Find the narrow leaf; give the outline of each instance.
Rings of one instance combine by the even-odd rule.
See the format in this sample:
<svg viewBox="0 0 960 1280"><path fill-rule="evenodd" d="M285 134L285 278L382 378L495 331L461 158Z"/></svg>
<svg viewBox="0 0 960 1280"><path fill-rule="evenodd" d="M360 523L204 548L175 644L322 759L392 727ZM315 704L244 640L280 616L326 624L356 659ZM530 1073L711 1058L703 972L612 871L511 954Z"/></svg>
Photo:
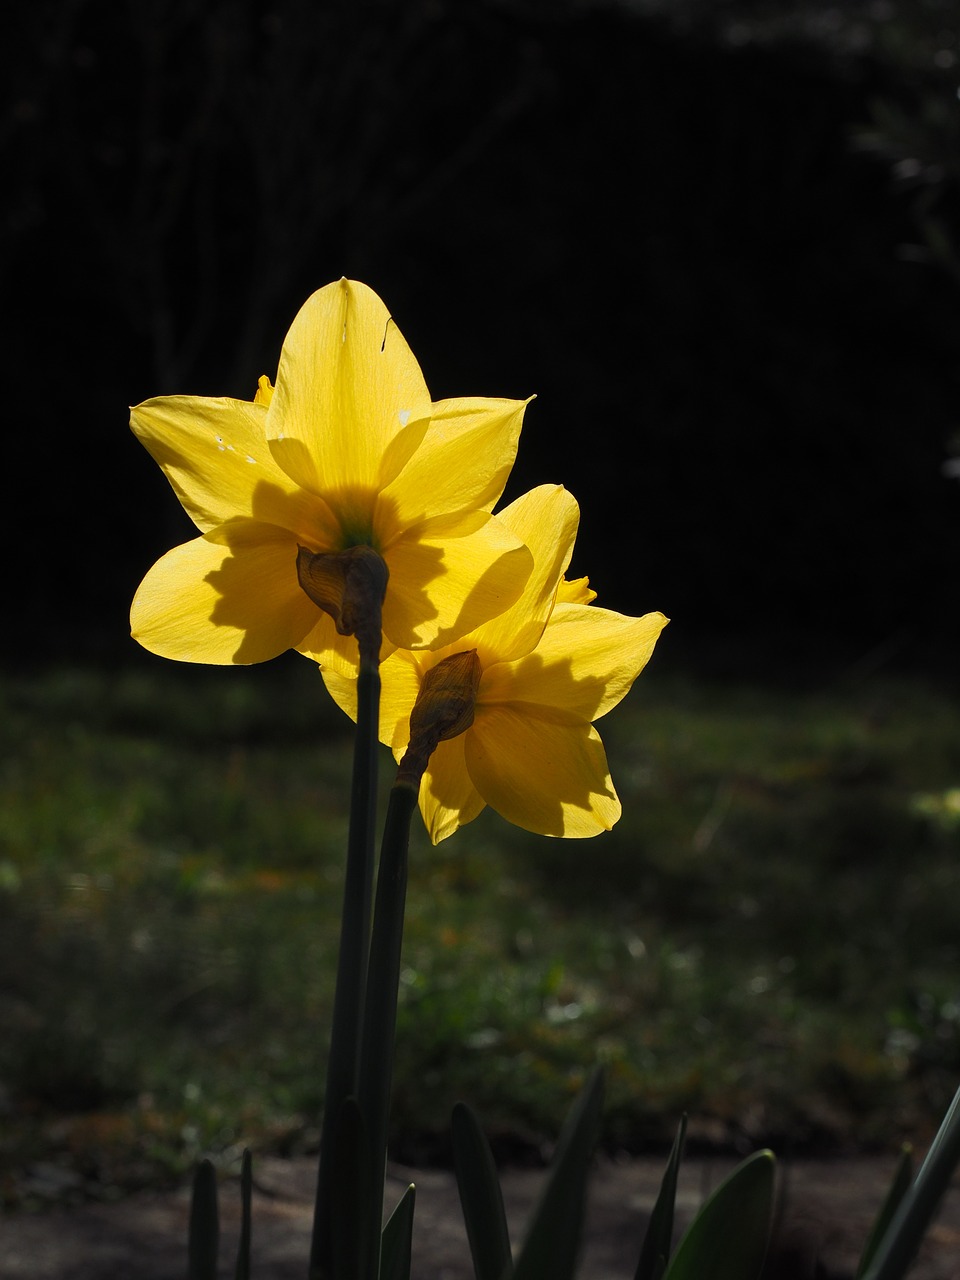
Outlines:
<svg viewBox="0 0 960 1280"><path fill-rule="evenodd" d="M865 1280L900 1280L906 1273L960 1161L960 1091L957 1092L915 1180L901 1201L865 1275Z"/></svg>
<svg viewBox="0 0 960 1280"><path fill-rule="evenodd" d="M770 1151L760 1151L742 1162L719 1186L700 1209L681 1240L666 1272L666 1280L756 1280L762 1269L772 1227L774 1200L774 1159Z"/></svg>
<svg viewBox="0 0 960 1280"><path fill-rule="evenodd" d="M410 1184L405 1190L400 1200L383 1229L381 1249L380 1280L410 1280L412 1240L415 1200L415 1184Z"/></svg>
<svg viewBox="0 0 960 1280"><path fill-rule="evenodd" d="M512 1254L500 1183L490 1146L475 1115L466 1104L459 1103L454 1106L452 1117L452 1140L458 1189L476 1280L500 1280L512 1272Z"/></svg>
<svg viewBox="0 0 960 1280"><path fill-rule="evenodd" d="M577 1263L584 1216L587 1179L599 1125L603 1090L603 1079L601 1069L595 1069L581 1092L564 1126L544 1189L532 1217L513 1275L515 1280L572 1280Z"/></svg>
<svg viewBox="0 0 960 1280"><path fill-rule="evenodd" d="M198 1167L193 1180L188 1237L188 1270L189 1280L217 1280L217 1264L219 1241L219 1220L215 1171L211 1161L204 1159Z"/></svg>
<svg viewBox="0 0 960 1280"><path fill-rule="evenodd" d="M252 1182L252 1164L250 1150L244 1149L242 1157L240 1180L241 1204L241 1220L237 1261L235 1272L235 1280L250 1280L251 1214Z"/></svg>
<svg viewBox="0 0 960 1280"><path fill-rule="evenodd" d="M909 1146L904 1146L895 1170L893 1179L864 1248L854 1280L861 1280L865 1276L882 1240L886 1234L899 1207L909 1189L913 1174L913 1163L912 1152Z"/></svg>
<svg viewBox="0 0 960 1280"><path fill-rule="evenodd" d="M635 1275L635 1280L658 1280L663 1276L671 1253L678 1174L685 1136L687 1120L685 1114L681 1120L668 1162L655 1205L650 1217Z"/></svg>

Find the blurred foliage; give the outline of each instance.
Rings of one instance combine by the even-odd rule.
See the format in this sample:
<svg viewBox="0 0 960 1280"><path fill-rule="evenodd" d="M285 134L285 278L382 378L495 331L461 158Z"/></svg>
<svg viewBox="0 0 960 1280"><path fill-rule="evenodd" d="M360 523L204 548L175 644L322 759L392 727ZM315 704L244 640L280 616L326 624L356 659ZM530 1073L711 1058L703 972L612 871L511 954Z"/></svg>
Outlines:
<svg viewBox="0 0 960 1280"><path fill-rule="evenodd" d="M833 61L838 75L862 76L866 67L876 68L876 78L863 120L851 122L851 141L858 148L882 158L889 165L895 189L908 192L920 241L903 247L903 251L948 271L960 285L960 257L957 246L960 223L960 7L955 0L858 0L840 5L829 0L744 0L689 0L682 4L664 4L659 0L625 0L626 8L671 23L677 30L732 47L815 52Z"/></svg>
<svg viewBox="0 0 960 1280"><path fill-rule="evenodd" d="M938 1123L960 1072L960 997L955 909L960 882L960 726L955 695L895 679L766 690L657 674L656 664L602 729L625 815L613 832L596 840L560 842L529 836L488 813L436 849L415 832L402 980L393 1151L411 1161L449 1159L449 1112L459 1098L478 1109L499 1158L539 1160L592 1064L604 1062L609 1080L602 1139L608 1150L666 1149L685 1110L691 1149L837 1151L922 1142ZM232 1165L242 1144L283 1153L315 1145L341 889L350 727L325 697L312 666L294 659L257 673L170 669L154 661L111 673L67 669L2 682L0 794L0 1016L9 1033L0 1044L0 1193L9 1204L95 1195L180 1175L203 1152Z"/></svg>
<svg viewBox="0 0 960 1280"><path fill-rule="evenodd" d="M804 45L820 49L839 59L872 57L907 78L936 68L943 70L956 66L960 50L960 9L955 0L854 0L841 4L828 0L685 0L671 3L661 0L613 0L613 4L585 0L581 7L614 7L666 21L683 31L717 39L729 44Z"/></svg>

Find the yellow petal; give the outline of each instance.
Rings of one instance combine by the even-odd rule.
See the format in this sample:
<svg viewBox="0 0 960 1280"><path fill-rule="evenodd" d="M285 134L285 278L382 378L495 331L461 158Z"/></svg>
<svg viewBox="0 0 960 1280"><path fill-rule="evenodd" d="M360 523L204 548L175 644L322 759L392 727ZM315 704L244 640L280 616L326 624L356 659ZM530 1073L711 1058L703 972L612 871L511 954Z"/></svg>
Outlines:
<svg viewBox="0 0 960 1280"><path fill-rule="evenodd" d="M147 649L167 658L211 664L253 663L270 659L296 645L315 622L318 611L297 585L295 565L296 544L277 529L268 535L262 526L240 529L241 521L229 536L216 532L234 544L202 537L172 549L151 568L138 589L131 610L132 636Z"/></svg>
<svg viewBox="0 0 960 1280"><path fill-rule="evenodd" d="M557 595L557 603L566 603L587 604L596 599L597 594L589 585L589 577L582 577L574 580L563 579L560 584Z"/></svg>
<svg viewBox="0 0 960 1280"><path fill-rule="evenodd" d="M267 411L266 433L278 462L299 484L317 493L358 487L375 491L383 481L381 470L384 456L402 429L430 418L430 398L418 364L380 298L364 284L342 280L315 292L297 314L283 344L274 392ZM409 451L401 449L394 459L394 465L402 464ZM421 434L411 434L411 449Z"/></svg>
<svg viewBox="0 0 960 1280"><path fill-rule="evenodd" d="M357 721L357 680L330 668L321 667L320 673L327 691L335 702L352 720Z"/></svg>
<svg viewBox="0 0 960 1280"><path fill-rule="evenodd" d="M421 783L419 798L420 810L432 842L436 844L450 836L460 827L473 820L484 808L484 802L470 778L464 759L465 734L439 743L431 757L429 765Z"/></svg>
<svg viewBox="0 0 960 1280"><path fill-rule="evenodd" d="M560 486L545 485L528 492L497 513L497 519L515 534L529 549L533 558L533 569L522 594L510 608L483 625L477 638L481 659L486 660L493 654L500 661L509 661L530 652L537 643L551 613L559 583L571 557L579 521L579 509L573 496Z"/></svg>
<svg viewBox="0 0 960 1280"><path fill-rule="evenodd" d="M502 493L515 459L526 402L500 399L462 398L435 403L429 428L405 467L385 489L385 497L392 506L397 529L431 517L471 509L491 510Z"/></svg>
<svg viewBox="0 0 960 1280"><path fill-rule="evenodd" d="M403 751L408 743L410 734L409 722L411 712L419 691L424 672L433 662L433 654L415 654L405 650L397 650L381 663L380 740L392 748L395 754Z"/></svg>
<svg viewBox="0 0 960 1280"><path fill-rule="evenodd" d="M409 715L419 689L420 673L416 659L405 650L382 655L380 668L381 684L379 740L397 751L403 752L409 737ZM321 666L321 676L328 691L335 702L354 722L357 717L357 674L355 661L349 665L327 663ZM303 646L297 646L300 652L304 651Z"/></svg>
<svg viewBox="0 0 960 1280"><path fill-rule="evenodd" d="M610 777L603 745L596 730L588 724L566 724L542 715L538 708L501 706L478 708L474 725L464 737L466 767L481 798L507 820L527 830L549 836L588 837L611 828L620 816L621 807Z"/></svg>
<svg viewBox="0 0 960 1280"><path fill-rule="evenodd" d="M506 704L555 709L568 717L592 722L608 712L623 698L650 657L658 637L668 620L656 611L636 619L593 606L557 604L534 652L512 663L501 663L486 667L478 701L486 705Z"/></svg>
<svg viewBox="0 0 960 1280"><path fill-rule="evenodd" d="M338 671L355 679L359 668L359 649L355 636L340 636L332 617L318 610L313 627L308 632L295 646L298 652L324 668Z"/></svg>
<svg viewBox="0 0 960 1280"><path fill-rule="evenodd" d="M204 533L233 517L251 517L307 535L322 514L315 498L301 490L275 462L265 438L265 406L237 400L170 395L146 401L131 410L131 428L163 470L189 516Z"/></svg>
<svg viewBox="0 0 960 1280"><path fill-rule="evenodd" d="M442 741L434 751L420 787L419 802L426 827L435 844L475 817L485 805L470 780L463 759L463 734L458 738ZM398 763L408 742L410 712L419 691L422 673L419 656L405 651L397 651L381 664L380 740L392 746ZM328 668L321 671L326 688L337 704L355 721L357 713L357 682ZM433 655L424 655L428 667Z"/></svg>
<svg viewBox="0 0 960 1280"><path fill-rule="evenodd" d="M325 671L333 671L350 680L356 680L359 668L359 648L355 636L343 636L338 633L332 617L321 613L315 625L300 642L294 646L299 653L315 662ZM395 647L384 639L380 651L381 661L391 654Z"/></svg>
<svg viewBox="0 0 960 1280"><path fill-rule="evenodd" d="M531 553L496 517L480 512L458 518L438 518L408 531L383 554L391 572L383 612L383 631L393 645L403 649L435 648L452 642L511 605L521 593L532 569Z"/></svg>

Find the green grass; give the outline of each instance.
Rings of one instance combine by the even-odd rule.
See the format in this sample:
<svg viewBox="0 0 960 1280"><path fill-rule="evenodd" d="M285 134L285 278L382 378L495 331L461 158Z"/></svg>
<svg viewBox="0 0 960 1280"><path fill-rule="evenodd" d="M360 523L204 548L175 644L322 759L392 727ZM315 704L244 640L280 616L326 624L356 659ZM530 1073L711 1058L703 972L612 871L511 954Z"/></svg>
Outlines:
<svg viewBox="0 0 960 1280"><path fill-rule="evenodd" d="M960 716L956 699L918 683L869 682L804 694L661 677L653 669L601 727L625 814L612 834L585 842L529 837L489 812L435 850L418 827L414 835L396 1066L394 1152L410 1160L445 1159L450 1107L462 1098L479 1110L499 1155L525 1158L549 1143L586 1072L598 1058L608 1066L603 1142L630 1151L663 1147L686 1110L691 1144L790 1150L883 1147L929 1138L960 1076ZM125 672L57 671L1 680L0 867L0 1197L15 1206L47 1193L35 1170L58 1170L73 1194L98 1194L181 1175L201 1153L229 1163L241 1148L305 1151L316 1142L340 903L352 735L309 663L292 658L267 667L223 672L146 663Z"/></svg>

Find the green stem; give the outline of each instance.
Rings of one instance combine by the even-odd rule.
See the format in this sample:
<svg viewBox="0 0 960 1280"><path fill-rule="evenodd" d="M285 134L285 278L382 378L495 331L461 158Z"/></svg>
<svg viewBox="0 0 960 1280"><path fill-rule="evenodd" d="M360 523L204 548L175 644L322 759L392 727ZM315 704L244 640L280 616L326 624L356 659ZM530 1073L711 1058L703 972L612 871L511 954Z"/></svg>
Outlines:
<svg viewBox="0 0 960 1280"><path fill-rule="evenodd" d="M379 1270L379 1244L382 1219L389 1113L408 864L408 852L411 818L417 806L418 789L398 781L391 790L384 828L376 891L368 983L364 1011L358 1097L369 1144L369 1194L364 1197L369 1206L370 1252L366 1255L368 1280L376 1280Z"/></svg>
<svg viewBox="0 0 960 1280"><path fill-rule="evenodd" d="M336 1195L335 1134L346 1098L357 1095L359 1058L368 957L374 858L374 837L376 810L380 680L377 657L379 643L362 646L357 688L358 701L343 908L322 1124L316 1199L309 1269L310 1280L330 1280L334 1273L333 1232L337 1226Z"/></svg>

